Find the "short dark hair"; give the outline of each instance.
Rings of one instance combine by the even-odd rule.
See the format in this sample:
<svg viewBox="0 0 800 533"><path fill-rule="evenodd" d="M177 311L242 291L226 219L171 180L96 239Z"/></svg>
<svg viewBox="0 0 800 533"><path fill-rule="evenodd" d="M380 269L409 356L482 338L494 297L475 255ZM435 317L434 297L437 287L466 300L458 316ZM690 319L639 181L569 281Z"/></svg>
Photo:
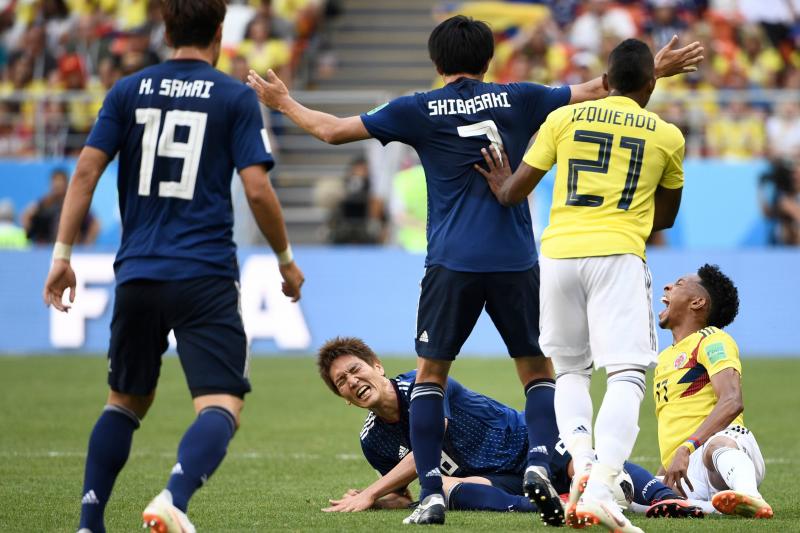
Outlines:
<svg viewBox="0 0 800 533"><path fill-rule="evenodd" d="M623 94L631 93L641 89L654 78L654 57L649 47L642 41L635 39L626 39L614 48L609 56L608 65L608 81L610 86Z"/></svg>
<svg viewBox="0 0 800 533"><path fill-rule="evenodd" d="M455 74L464 73L477 75L484 72L494 53L494 38L491 30L485 22L461 15L457 15L442 22L433 30L429 38L428 45L429 54L431 59L441 73L446 74Z"/></svg>
<svg viewBox="0 0 800 533"><path fill-rule="evenodd" d="M319 350L317 358L317 364L320 376L325 383L335 394L340 395L339 392L330 375L330 369L333 363L337 358L348 355L354 356L372 365L381 361L372 350L362 339L354 337L336 337L327 341Z"/></svg>
<svg viewBox="0 0 800 533"><path fill-rule="evenodd" d="M711 326L723 328L732 323L738 313L739 305L738 291L732 280L723 273L717 265L704 264L697 272L701 286L710 294L710 306L706 322Z"/></svg>
<svg viewBox="0 0 800 533"><path fill-rule="evenodd" d="M217 30L224 20L226 9L225 0L162 0L161 7L167 35L172 47L192 46L207 47L211 44Z"/></svg>

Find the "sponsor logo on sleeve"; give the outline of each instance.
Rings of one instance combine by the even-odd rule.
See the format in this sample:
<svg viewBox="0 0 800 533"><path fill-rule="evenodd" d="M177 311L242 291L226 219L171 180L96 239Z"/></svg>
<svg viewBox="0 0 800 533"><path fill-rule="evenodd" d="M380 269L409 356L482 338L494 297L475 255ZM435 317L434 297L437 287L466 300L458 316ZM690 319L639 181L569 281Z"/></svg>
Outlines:
<svg viewBox="0 0 800 533"><path fill-rule="evenodd" d="M723 343L717 342L718 343L711 344L705 347L706 354L713 365L720 361L727 357Z"/></svg>

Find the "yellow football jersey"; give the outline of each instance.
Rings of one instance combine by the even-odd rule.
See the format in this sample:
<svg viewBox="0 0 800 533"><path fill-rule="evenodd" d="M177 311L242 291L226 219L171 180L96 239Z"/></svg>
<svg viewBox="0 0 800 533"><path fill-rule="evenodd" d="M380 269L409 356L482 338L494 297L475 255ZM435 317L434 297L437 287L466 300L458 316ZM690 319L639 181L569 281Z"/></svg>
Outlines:
<svg viewBox="0 0 800 533"><path fill-rule="evenodd" d="M676 450L692 435L711 412L718 400L710 381L710 377L727 368L733 368L741 375L742 371L738 347L732 337L716 327L707 327L688 336L660 353L654 376L654 393L658 426L658 436L661 461L665 468L669 467ZM731 424L745 425L741 414Z"/></svg>
<svg viewBox="0 0 800 533"><path fill-rule="evenodd" d="M657 186L673 189L682 188L684 179L683 174L684 139L679 129L639 106L634 100L621 96L612 96L601 100L566 106L551 113L541 128L534 144L522 160L530 166L546 171L557 164L549 224L542 235L541 254L551 258L568 258L602 256L631 253L645 258L645 241L651 232L655 207L654 196Z"/></svg>

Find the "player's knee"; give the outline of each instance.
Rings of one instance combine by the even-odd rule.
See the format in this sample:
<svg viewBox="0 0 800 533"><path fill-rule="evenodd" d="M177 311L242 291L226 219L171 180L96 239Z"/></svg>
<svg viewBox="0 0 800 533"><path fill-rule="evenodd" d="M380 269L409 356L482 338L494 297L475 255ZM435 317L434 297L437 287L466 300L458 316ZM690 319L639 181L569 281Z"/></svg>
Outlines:
<svg viewBox="0 0 800 533"><path fill-rule="evenodd" d="M544 379L554 379L555 375L552 362L549 358L540 356L532 357L527 356L523 357L518 357L514 359L519 377L523 385L527 385L534 381Z"/></svg>
<svg viewBox="0 0 800 533"><path fill-rule="evenodd" d="M438 383L440 386L445 387L450 367L452 363L451 361L423 358L418 356L417 374L416 377L416 382L421 383Z"/></svg>
<svg viewBox="0 0 800 533"><path fill-rule="evenodd" d="M732 439L721 436L717 436L708 441L703 449L703 462L706 468L711 471L715 471L714 459L714 455L718 450L729 449L738 449L736 442Z"/></svg>
<svg viewBox="0 0 800 533"><path fill-rule="evenodd" d="M147 413L154 400L155 392L145 396L128 394L123 393L111 390L107 400L107 408L111 407L120 408L135 415L138 420L143 419Z"/></svg>
<svg viewBox="0 0 800 533"><path fill-rule="evenodd" d="M229 416L236 429L240 427L240 417L244 404L243 399L236 396L225 394L209 394L195 397L193 401L196 413L199 415L205 410L211 408L218 409L225 414Z"/></svg>
<svg viewBox="0 0 800 533"><path fill-rule="evenodd" d="M593 366L591 364L577 368L570 368L564 365L560 365L556 361L555 368L556 381L561 380L564 378L571 377L568 379L576 379L590 381L593 370Z"/></svg>
<svg viewBox="0 0 800 533"><path fill-rule="evenodd" d="M638 365L611 365L606 368L607 372L607 383L609 387L613 386L628 385L633 387L640 398L643 398L646 388L646 368Z"/></svg>

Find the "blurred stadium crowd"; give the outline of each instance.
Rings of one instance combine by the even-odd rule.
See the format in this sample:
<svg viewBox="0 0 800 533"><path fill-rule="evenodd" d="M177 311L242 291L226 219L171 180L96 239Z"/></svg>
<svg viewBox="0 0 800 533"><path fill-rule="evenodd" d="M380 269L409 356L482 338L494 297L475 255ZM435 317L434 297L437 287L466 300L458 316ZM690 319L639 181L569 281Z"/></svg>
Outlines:
<svg viewBox="0 0 800 533"><path fill-rule="evenodd" d="M74 155L79 151L102 103L104 95L117 79L168 58L170 52L164 37L164 28L158 0L5 0L0 2L0 157L37 155L42 156ZM217 68L243 80L249 67L263 72L272 67L289 81L306 46L325 15L327 2L320 0L243 0L230 3L224 30L224 48Z"/></svg>
<svg viewBox="0 0 800 533"><path fill-rule="evenodd" d="M639 37L659 49L676 33L683 44L697 39L705 45L705 61L697 73L659 81L651 108L682 129L687 139L687 157L738 160L767 158L771 169L761 177L759 201L764 215L773 222L772 244L800 244L800 0L506 0L438 4L433 9L434 19L458 12L488 21L497 34L496 54L487 77L497 82L530 81L555 85L580 83L602 74L606 55L622 38ZM158 0L0 0L0 158L71 156L79 151L109 88L121 77L169 57ZM316 53L333 16L347 17L347 0L231 0L223 32L223 51L218 68L242 80L250 67L262 73L271 68L296 89L303 89L306 81L300 70L315 63L318 71L335 67L335 49ZM370 186L369 165L356 158L342 176L338 199L329 209L327 235L330 242L414 242L412 249L424 248L425 212L416 206L425 202L424 176L417 167L394 177L394 197L376 202ZM11 220L23 225L30 236L31 206L0 206L0 225ZM87 237L92 237L96 221L87 221ZM42 191L42 202L54 193Z"/></svg>

